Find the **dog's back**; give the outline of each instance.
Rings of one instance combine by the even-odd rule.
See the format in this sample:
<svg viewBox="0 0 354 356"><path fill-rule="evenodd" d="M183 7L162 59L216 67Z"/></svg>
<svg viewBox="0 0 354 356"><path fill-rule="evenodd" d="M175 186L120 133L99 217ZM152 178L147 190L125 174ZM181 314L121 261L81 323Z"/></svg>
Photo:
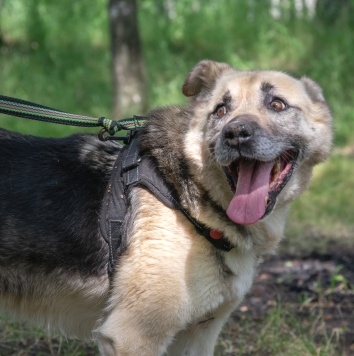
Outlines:
<svg viewBox="0 0 354 356"><path fill-rule="evenodd" d="M106 280L108 253L107 245L99 235L98 224L98 216L104 192L110 172L112 161L117 154L118 146L113 144L102 144L90 135L75 135L62 139L40 138L13 133L0 129L0 300L5 300L5 305L30 315L38 308L43 309L45 303L52 304L56 301L60 304L60 298L71 295L73 299L85 290L84 281L99 279ZM37 288L40 280L43 284L42 288ZM41 306L35 304L41 299ZM71 283L72 289L67 289Z"/></svg>

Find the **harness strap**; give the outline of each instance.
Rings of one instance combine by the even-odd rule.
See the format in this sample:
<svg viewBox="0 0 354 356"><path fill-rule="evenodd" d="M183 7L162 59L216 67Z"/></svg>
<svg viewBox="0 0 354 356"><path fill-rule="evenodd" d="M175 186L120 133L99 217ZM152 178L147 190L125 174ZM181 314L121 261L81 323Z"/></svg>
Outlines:
<svg viewBox="0 0 354 356"><path fill-rule="evenodd" d="M170 208L181 211L184 215L192 224L198 233L203 236L217 248L223 251L230 251L234 246L225 238L214 230L210 229L193 218L185 208L181 204L176 193L161 176L156 167L150 158L141 158L139 155L139 148L138 150L139 140L136 136L131 142L128 153L124 160L122 166L125 186L143 185L147 188L167 206Z"/></svg>
<svg viewBox="0 0 354 356"><path fill-rule="evenodd" d="M182 206L173 190L161 176L157 171L151 159L147 158L139 161L137 159L137 164L123 175L126 185L129 186L141 185L146 187L168 207L177 210L181 211L193 226L198 233L206 238L216 248L223 251L229 251L234 247L227 239L222 236L222 234L216 237L215 230L212 230L199 222L191 216L187 210Z"/></svg>
<svg viewBox="0 0 354 356"><path fill-rule="evenodd" d="M133 135L129 145L122 148L114 165L103 204L100 222L101 232L109 247L109 273L112 274L114 267L115 258L123 252L127 245L126 236L124 229L125 218L129 204L129 193L134 186L143 186L149 190L162 202L169 208L181 211L198 233L206 238L215 248L226 252L235 247L229 240L225 238L221 232L213 230L202 224L192 217L180 202L177 195L172 187L164 180L153 161L150 157L141 157L139 154L139 130Z"/></svg>
<svg viewBox="0 0 354 356"><path fill-rule="evenodd" d="M114 164L103 201L99 221L101 234L107 243L109 248L109 258L108 271L109 275L112 275L114 270L114 264L116 257L122 253L127 245L126 240L126 235L123 231L123 224L126 214L128 204L123 181L121 174L121 170L122 158L125 153L128 146L124 146L119 153L116 161Z"/></svg>

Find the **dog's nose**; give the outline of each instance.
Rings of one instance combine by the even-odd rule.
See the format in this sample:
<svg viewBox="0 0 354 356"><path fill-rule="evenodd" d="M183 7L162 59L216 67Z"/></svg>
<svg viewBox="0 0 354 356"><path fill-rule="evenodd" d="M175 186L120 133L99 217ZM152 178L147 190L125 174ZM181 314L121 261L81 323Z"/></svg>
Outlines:
<svg viewBox="0 0 354 356"><path fill-rule="evenodd" d="M235 119L226 125L223 129L222 133L225 144L231 147L235 147L250 140L254 135L255 131L255 127L254 122L247 122L247 120L239 120Z"/></svg>

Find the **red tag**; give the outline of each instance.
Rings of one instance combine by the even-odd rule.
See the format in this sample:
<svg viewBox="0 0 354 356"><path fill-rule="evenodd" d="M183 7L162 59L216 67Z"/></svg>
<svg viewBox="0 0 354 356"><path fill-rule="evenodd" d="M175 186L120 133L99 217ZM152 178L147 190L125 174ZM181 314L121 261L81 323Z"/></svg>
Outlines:
<svg viewBox="0 0 354 356"><path fill-rule="evenodd" d="M223 234L221 231L213 230L211 230L210 233L210 237L217 240L222 238Z"/></svg>

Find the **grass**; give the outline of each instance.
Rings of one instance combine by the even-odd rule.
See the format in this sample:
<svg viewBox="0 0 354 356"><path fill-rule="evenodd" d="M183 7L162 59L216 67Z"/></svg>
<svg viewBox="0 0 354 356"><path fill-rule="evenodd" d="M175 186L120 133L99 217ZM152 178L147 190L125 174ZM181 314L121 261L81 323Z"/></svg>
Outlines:
<svg viewBox="0 0 354 356"><path fill-rule="evenodd" d="M354 92L351 75L354 71L353 51L354 35L354 18L348 9L335 5L329 11L320 13L311 20L295 16L292 9L282 8L282 19L276 20L270 16L267 2L238 0L232 2L224 0L203 2L184 0L167 2L145 0L139 2L139 20L148 80L148 98L150 108L168 104L185 102L180 89L187 72L200 59L209 58L230 63L239 69L279 69L298 76L308 75L320 83L333 111L335 119L335 150L330 160L316 169L310 189L293 205L289 220L287 238L282 247L281 252L300 253L315 250L326 251L331 244L353 246L354 234L353 210L354 172L353 155L346 150L354 145L354 112L353 108ZM0 12L0 93L36 102L66 111L86 115L111 117L112 96L106 1L99 0L86 7L84 0L53 2L42 0L4 0ZM228 355L228 340L237 335L239 354L304 355L331 355L335 341L330 335L321 344L310 334L316 331L320 322L315 317L306 325L301 324L301 317L281 306L276 306L266 318L255 323L246 316L240 323L226 328L232 335L225 335L218 348ZM52 338L38 329L32 329L25 324L9 323L0 318L0 334L1 344L21 355L39 354L86 355L96 350L72 340L68 342L60 337ZM83 129L35 122L0 115L1 127L21 132L44 136L64 136ZM250 339L254 349L249 350ZM96 128L84 131L97 132Z"/></svg>
<svg viewBox="0 0 354 356"><path fill-rule="evenodd" d="M93 356L98 355L97 347L92 343L84 343L75 339L68 339L61 335L56 335L27 323L11 322L4 323L0 322L0 333L1 337L0 350L0 355L4 356L11 355L29 355L33 356L48 355L59 355L82 356ZM3 315L0 320L5 318Z"/></svg>
<svg viewBox="0 0 354 356"><path fill-rule="evenodd" d="M339 350L337 349L333 334L329 334L324 328L323 315L311 315L304 320L299 319L299 312L294 310L289 310L289 307L279 302L261 319L257 320L246 315L239 313L237 319L232 319L228 322L216 347L216 356L231 355L261 355L284 356L319 356L340 355Z"/></svg>
<svg viewBox="0 0 354 356"><path fill-rule="evenodd" d="M293 202L287 226L287 239L283 245L287 251L295 254L297 250L307 252L317 249L316 250L323 253L327 250L329 245L337 245L343 248L350 248L353 246L354 232L353 212L354 206L351 195L354 190L354 175L353 156L346 154L335 152L326 163L316 167L310 187L297 201Z"/></svg>

